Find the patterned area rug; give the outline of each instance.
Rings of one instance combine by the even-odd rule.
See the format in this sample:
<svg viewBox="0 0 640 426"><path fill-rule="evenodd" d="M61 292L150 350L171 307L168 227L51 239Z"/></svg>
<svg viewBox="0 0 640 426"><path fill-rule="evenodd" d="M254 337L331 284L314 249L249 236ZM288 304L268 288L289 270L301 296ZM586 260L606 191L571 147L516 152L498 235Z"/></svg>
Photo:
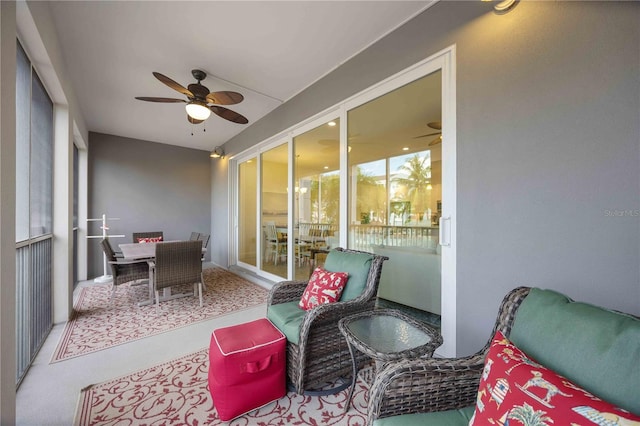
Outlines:
<svg viewBox="0 0 640 426"><path fill-rule="evenodd" d="M208 349L204 349L193 354L122 377L98 384L89 386L81 391L73 425L221 425L244 426L250 425L271 426L290 424L295 425L338 425L361 426L365 424L368 392L368 384L359 378L357 382L350 410L344 415L344 406L347 396L346 390L334 395L318 397L302 396L291 392L277 401L228 422L220 420L214 407L207 385L208 361Z"/></svg>
<svg viewBox="0 0 640 426"><path fill-rule="evenodd" d="M203 307L199 308L198 297L186 297L161 302L159 310L153 305L138 307L137 303L148 298L148 284L138 285L123 284L117 287L113 300L110 302L111 284L95 285L83 288L75 304L73 316L67 323L57 347L52 356L51 363L83 355L185 326L236 311L266 303L267 290L221 268L211 268L203 271L206 288L203 288ZM175 287L174 293L193 291L193 285L183 288Z"/></svg>

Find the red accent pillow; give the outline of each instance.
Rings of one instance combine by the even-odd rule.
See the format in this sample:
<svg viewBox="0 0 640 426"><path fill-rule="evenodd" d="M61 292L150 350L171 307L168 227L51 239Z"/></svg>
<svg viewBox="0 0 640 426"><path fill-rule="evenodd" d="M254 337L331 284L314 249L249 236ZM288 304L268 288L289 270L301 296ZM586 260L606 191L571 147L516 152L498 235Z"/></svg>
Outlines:
<svg viewBox="0 0 640 426"><path fill-rule="evenodd" d="M504 425L515 426L532 424L541 425L636 425L640 418L624 410L604 401L575 385L565 378L535 362L514 345L498 330L492 341L480 382L475 412L468 426Z"/></svg>
<svg viewBox="0 0 640 426"><path fill-rule="evenodd" d="M139 237L141 238L137 238L138 243L150 243L161 242L163 241L163 237Z"/></svg>
<svg viewBox="0 0 640 426"><path fill-rule="evenodd" d="M347 282L348 276L348 272L329 272L318 266L314 271L304 292L299 303L299 307L305 310L309 310L321 304L332 303L338 301Z"/></svg>

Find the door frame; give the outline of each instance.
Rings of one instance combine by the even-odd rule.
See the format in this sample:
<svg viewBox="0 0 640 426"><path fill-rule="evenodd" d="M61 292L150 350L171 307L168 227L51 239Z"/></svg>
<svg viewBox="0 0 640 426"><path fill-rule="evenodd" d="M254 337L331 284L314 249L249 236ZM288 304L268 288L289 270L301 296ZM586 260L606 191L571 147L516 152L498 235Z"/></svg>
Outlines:
<svg viewBox="0 0 640 426"><path fill-rule="evenodd" d="M232 237L229 242L232 264L234 259L237 264L236 240L237 236L237 164L253 155L259 158L261 152L281 143L289 143L289 185L292 186L292 138L315 126L329 115L338 113L341 122L340 137L340 198L341 202L340 215L340 229L348 230L348 196L347 161L348 150L347 143L348 111L413 81L439 70L442 76L442 194L442 220L440 228L441 260L441 333L445 342L435 352L436 356L449 357L456 357L457 303L457 243L457 213L456 107L456 46L452 45L372 86L259 143L232 159L229 171L232 184L232 199L230 205L232 224ZM292 221L291 217L292 201L289 200L288 231L292 231ZM340 243L344 248L347 243L347 232L341 232ZM261 194L256 194L259 203ZM291 265L289 275L293 274Z"/></svg>

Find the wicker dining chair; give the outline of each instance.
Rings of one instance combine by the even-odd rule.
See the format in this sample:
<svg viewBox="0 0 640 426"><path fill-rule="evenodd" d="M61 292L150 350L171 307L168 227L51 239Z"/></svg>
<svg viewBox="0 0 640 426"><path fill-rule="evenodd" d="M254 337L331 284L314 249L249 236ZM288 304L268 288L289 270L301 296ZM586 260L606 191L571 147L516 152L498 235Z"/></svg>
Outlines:
<svg viewBox="0 0 640 426"><path fill-rule="evenodd" d="M210 239L210 235L208 234L199 234L197 239L201 241L202 241L202 248L207 248Z"/></svg>
<svg viewBox="0 0 640 426"><path fill-rule="evenodd" d="M150 231L146 232L134 232L132 235L133 243L137 243L139 242L138 238L158 238L164 239L163 236L163 232L161 231Z"/></svg>
<svg viewBox="0 0 640 426"><path fill-rule="evenodd" d="M409 359L388 363L377 373L370 390L366 425L372 425L375 419L413 413L423 413L458 409L474 405L476 401L480 379L491 340L490 338L486 345L474 355L460 358L429 358ZM518 308L530 291L530 287L518 287L505 296L499 309L498 316L491 337L498 330L509 336Z"/></svg>
<svg viewBox="0 0 640 426"><path fill-rule="evenodd" d="M340 378L350 377L352 369L351 358L346 340L338 328L338 321L348 315L374 309L382 266L387 257L360 251L337 248L329 253L324 264L325 269L335 272L349 272L349 279L339 302L321 305L307 311L300 309L298 303L307 285L307 281L285 281L274 285L269 294L267 302L267 316L287 337L287 376L295 391L300 394L331 394L346 388L351 383L347 380L330 389L325 388L326 383L338 384ZM371 361L363 354L359 354L357 361L360 366Z"/></svg>
<svg viewBox="0 0 640 426"><path fill-rule="evenodd" d="M160 290L169 287L191 284L194 286L194 296L198 295L201 308L203 303L202 294L202 262L201 258L202 248L202 242L197 240L195 241L187 241L167 242L156 245L156 254L155 261L151 262L153 285L157 306L159 305L160 297Z"/></svg>
<svg viewBox="0 0 640 426"><path fill-rule="evenodd" d="M113 283L112 287L111 300L113 299L115 292L117 286L123 284L134 281L148 281L149 277L149 268L146 260L126 260L120 257L116 257L116 253L113 249L108 239L104 239L100 242L112 272Z"/></svg>

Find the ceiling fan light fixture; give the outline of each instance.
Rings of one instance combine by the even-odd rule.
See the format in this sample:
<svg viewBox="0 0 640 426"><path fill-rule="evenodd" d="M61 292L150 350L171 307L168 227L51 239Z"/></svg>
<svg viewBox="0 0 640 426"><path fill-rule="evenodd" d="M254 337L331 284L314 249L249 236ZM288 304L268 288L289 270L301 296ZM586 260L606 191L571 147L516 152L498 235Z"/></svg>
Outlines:
<svg viewBox="0 0 640 426"><path fill-rule="evenodd" d="M199 120L205 120L211 115L211 111L206 105L206 104L200 101L195 100L188 103L185 108L188 115L194 119Z"/></svg>

